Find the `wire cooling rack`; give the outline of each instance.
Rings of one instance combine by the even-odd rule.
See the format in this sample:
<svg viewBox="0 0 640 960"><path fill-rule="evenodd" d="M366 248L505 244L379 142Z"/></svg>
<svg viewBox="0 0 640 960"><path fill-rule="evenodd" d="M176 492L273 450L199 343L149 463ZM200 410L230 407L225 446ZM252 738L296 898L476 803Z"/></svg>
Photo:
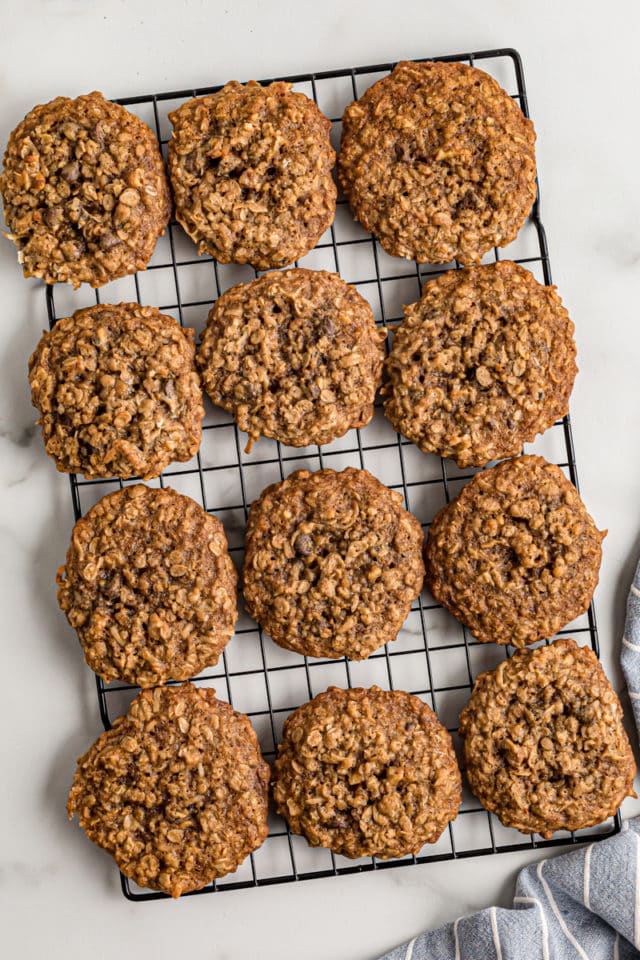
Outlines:
<svg viewBox="0 0 640 960"><path fill-rule="evenodd" d="M241 609L235 635L217 665L193 680L199 686L215 686L218 696L250 716L266 758L273 759L287 714L330 686L371 686L407 690L428 702L451 733L460 759L457 718L478 673L491 668L512 651L492 644L479 644L424 590L414 605L397 640L363 662L308 659L276 646ZM372 423L325 446L294 449L264 438L255 444L250 455L244 453L246 439L226 413L207 404L201 450L190 463L174 465L150 485L167 485L193 498L223 522L236 565L242 564L244 527L248 507L264 487L298 469L364 467L388 486L403 493L405 503L427 529L437 510L455 496L476 470L460 471L453 463L422 452L394 432L378 405ZM506 828L465 789L460 814L435 845L427 845L419 854L385 862L372 858L351 861L323 849L311 849L303 838L291 835L284 820L272 814L266 843L234 873L191 895L396 867L402 865L551 846L612 835L620 829L619 814L598 827L545 840ZM132 301L153 305L200 333L212 302L228 287L257 275L248 267L218 264L213 258L200 255L178 225L172 221L146 271L111 283L97 291L84 287L74 293L63 285L46 287L49 324L90 303ZM335 222L298 266L336 271L368 300L380 325L402 320L402 305L418 299L423 282L459 264L436 268L390 257L354 220L344 197L339 197ZM338 148L343 108L395 65L387 63L283 78L312 98L332 121L332 141ZM484 262L508 258L524 265L543 283L551 283L551 269L538 196L529 219L512 245L485 257ZM433 58L481 65L507 90L529 116L521 58L513 48ZM166 114L191 96L214 93L220 86L118 100L154 128L165 152L171 128ZM568 415L525 449L558 464L574 484L578 484L570 421ZM138 688L96 679L100 712L105 729L126 709ZM103 495L123 485L119 480L90 481L76 475L69 478L76 520ZM599 651L595 615L592 609L562 632ZM166 895L142 890L122 876L123 893L131 900L161 899Z"/></svg>

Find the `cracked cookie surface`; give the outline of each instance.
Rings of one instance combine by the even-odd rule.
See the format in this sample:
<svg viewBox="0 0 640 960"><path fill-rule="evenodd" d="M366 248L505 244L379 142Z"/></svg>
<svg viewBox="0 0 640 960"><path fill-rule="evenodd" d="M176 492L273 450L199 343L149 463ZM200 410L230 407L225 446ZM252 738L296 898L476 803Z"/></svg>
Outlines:
<svg viewBox="0 0 640 960"><path fill-rule="evenodd" d="M337 193L332 174L336 156L329 139L330 123L313 101L301 93L293 92L289 83L278 81L264 87L253 80L244 85L233 80L217 93L188 101L169 115L174 127L168 150L168 163L178 219L201 253L209 253L222 263L249 263L259 270L286 266L311 250L334 219Z"/></svg>
<svg viewBox="0 0 640 960"><path fill-rule="evenodd" d="M168 181L158 141L148 126L120 105L104 99L96 92L73 99L62 97L34 108L10 135L4 159L4 169L0 177L0 188L4 201L5 218L26 277L37 277L48 283L67 281L77 288L83 281L95 287L145 268L169 221L172 204Z"/></svg>
<svg viewBox="0 0 640 960"><path fill-rule="evenodd" d="M45 450L62 472L81 473L87 478L118 477L126 479L136 476L146 479L158 476L171 461L187 461L197 453L201 441L204 412L199 378L195 366L194 332L152 307L124 303L119 305L101 304L74 312L73 316L59 320L51 331L44 333L29 363L32 403L39 411Z"/></svg>
<svg viewBox="0 0 640 960"><path fill-rule="evenodd" d="M540 285L530 272L511 262L505 261L448 272L424 285L420 301L405 307L405 319L395 331L392 348L386 364L385 412L396 430L425 451L453 458L460 467L484 465L490 461L519 454L524 442L529 442L566 414L576 372L574 327L554 288Z"/></svg>
<svg viewBox="0 0 640 960"><path fill-rule="evenodd" d="M361 428L371 420L376 390L381 378L385 332L377 328L368 302L335 274L299 268L269 273L247 284L239 284L224 292L211 309L197 359L204 386L213 403L231 412L241 429L250 435L250 444L262 435L295 447L329 443L352 428Z"/></svg>
<svg viewBox="0 0 640 960"><path fill-rule="evenodd" d="M214 689L198 689L188 684L144 691L133 701L127 714L121 717L79 759L67 805L70 820L75 813L88 838L112 855L122 873L140 885L177 897L232 872L266 839L269 767L261 755L256 736L247 717L216 698Z"/></svg>
<svg viewBox="0 0 640 960"><path fill-rule="evenodd" d="M496 814L504 825L548 838L557 830L575 830L600 823L615 813L625 796L633 796L633 781L636 770L632 750L622 723L622 707L594 653L568 638L533 650L520 650L496 669L479 675L468 703L460 715L460 733L464 740L465 767L472 791L485 807Z"/></svg>
<svg viewBox="0 0 640 960"><path fill-rule="evenodd" d="M184 680L215 664L232 635L237 617L237 574L229 553L221 521L205 512L196 502L170 489L157 489L138 484L105 496L75 524L65 563L58 573L58 603L72 626L76 629L88 665L106 681L117 679L145 687L172 680Z"/></svg>
<svg viewBox="0 0 640 960"><path fill-rule="evenodd" d="M487 73L460 63L400 62L389 75L378 81L344 111L338 169L340 182L358 221L378 239L388 254L422 262L445 263L456 259L466 264L478 261L488 249L511 242L524 222L536 197L535 136L532 122L525 118L517 104Z"/></svg>
<svg viewBox="0 0 640 960"><path fill-rule="evenodd" d="M421 589L424 572L422 556L423 533L419 521L402 506L402 495L385 487L367 471L348 468L339 474L329 468L312 473L300 469L283 481L269 486L251 506L247 523L243 580L243 592L247 610L279 645L309 656L363 660L385 643L395 639Z"/></svg>
<svg viewBox="0 0 640 960"><path fill-rule="evenodd" d="M448 823L457 816L461 798L461 778L450 736L431 709L418 698L402 691L384 691L376 687L343 690L332 687L288 716L273 772L273 795L278 811L286 818L293 833L302 834L312 846L322 846L347 857L376 856L385 859L418 852L426 843L435 843Z"/></svg>
<svg viewBox="0 0 640 960"><path fill-rule="evenodd" d="M426 581L435 599L462 622L478 641L523 646L551 636L587 609L598 581L603 533L597 529L574 486L567 480L560 468L537 456L523 456L482 471L463 487L457 498L438 512L430 528L425 547Z"/></svg>

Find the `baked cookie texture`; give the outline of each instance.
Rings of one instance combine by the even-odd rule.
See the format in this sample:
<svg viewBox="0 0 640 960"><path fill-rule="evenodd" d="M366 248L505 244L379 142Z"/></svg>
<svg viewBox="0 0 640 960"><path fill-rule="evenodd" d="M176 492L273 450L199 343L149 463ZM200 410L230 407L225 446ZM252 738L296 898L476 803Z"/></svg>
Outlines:
<svg viewBox="0 0 640 960"><path fill-rule="evenodd" d="M175 199L176 216L201 253L209 253L222 263L248 263L260 270L286 266L312 249L334 220L337 190L332 176L336 156L329 139L330 122L311 99L300 93L293 92L289 83L278 81L264 87L254 81L243 85L233 80L215 94L190 100L168 115L174 127L168 150L169 171Z"/></svg>
<svg viewBox="0 0 640 960"><path fill-rule="evenodd" d="M170 191L159 143L149 127L122 106L104 99L101 93L95 92L72 99L60 96L49 103L34 107L9 136L0 183L9 238L14 241L25 276L39 278L47 283L68 282L77 288L83 281L96 288L114 279L145 269L169 221L172 205Z"/></svg>
<svg viewBox="0 0 640 960"><path fill-rule="evenodd" d="M386 362L385 413L397 431L416 443L421 450L453 458L460 467L483 466L490 461L518 455L524 442L530 442L568 412L569 399L577 371L574 326L553 287L540 285L529 271L508 260L449 272L424 284L420 301L405 307L405 319L394 332L393 346Z"/></svg>
<svg viewBox="0 0 640 960"><path fill-rule="evenodd" d="M62 472L83 474L86 478L117 477L127 479L136 476L146 479L158 476L171 461L187 461L197 453L201 441L204 412L199 376L196 370L194 332L152 307L143 307L134 302L115 305L101 304L74 312L73 316L59 320L51 331L44 333L28 364L32 403L39 411L45 450Z"/></svg>
<svg viewBox="0 0 640 960"><path fill-rule="evenodd" d="M445 263L456 259L464 263L478 262L488 249L512 242L526 218L536 197L535 129L511 97L487 73L460 63L400 62L389 75L376 82L344 111L338 170L340 183L358 221L378 239L388 254L422 262Z"/></svg>
<svg viewBox="0 0 640 960"><path fill-rule="evenodd" d="M216 698L214 689L198 689L189 684L142 691L126 713L79 758L67 805L70 820L75 814L89 839L112 855L123 874L143 886L177 897L236 870L246 857L260 846L267 836L269 767L260 754L257 738L248 718Z"/></svg>
<svg viewBox="0 0 640 960"><path fill-rule="evenodd" d="M387 488L367 471L348 468L339 473L327 468L313 473L304 470L296 471L285 480L267 487L250 508L246 531L243 589L246 608L277 644L308 656L362 660L396 637L423 583L424 566L421 554L423 535L419 521L402 507L402 495Z"/></svg>
<svg viewBox="0 0 640 960"><path fill-rule="evenodd" d="M597 824L614 814L626 796L634 796L633 784L636 768L631 747L623 726L621 705L594 653L567 638L533 650L520 650L493 670L479 675L468 703L460 715L460 733L464 740L464 757L471 790L485 807L497 815L505 826L549 838L557 830L575 830Z"/></svg>
<svg viewBox="0 0 640 960"><path fill-rule="evenodd" d="M350 858L374 856L384 859L417 853L427 843L435 843L449 822L457 816L461 798L461 779L450 735L430 708L416 697L401 691L388 692L377 688L343 690L332 687L288 716L273 772L272 792L278 812L286 818L293 833L304 835L311 846L322 846Z"/></svg>
<svg viewBox="0 0 640 960"><path fill-rule="evenodd" d="M168 488L156 490L137 483L104 497L75 524L66 559L57 576L59 605L78 634L88 665L106 681L117 679L142 687L193 677L206 667L214 665L233 634L237 615L237 574L229 553L223 525L191 499Z"/></svg>
<svg viewBox="0 0 640 960"><path fill-rule="evenodd" d="M521 647L552 636L587 609L598 581L602 541L606 533L598 531L575 488L558 467L537 456L524 456L501 463L476 475L452 502L439 511L431 525L425 547L426 581L435 599L463 623L477 640Z"/></svg>
<svg viewBox="0 0 640 960"><path fill-rule="evenodd" d="M250 435L249 448L254 440L264 435L294 447L328 443L352 429L365 426L373 416L375 393L381 379L386 332L376 327L371 308L364 298L335 274L301 268L268 273L247 284L239 284L224 292L211 309L198 353L198 363L204 386L213 403L231 412L241 429Z"/></svg>

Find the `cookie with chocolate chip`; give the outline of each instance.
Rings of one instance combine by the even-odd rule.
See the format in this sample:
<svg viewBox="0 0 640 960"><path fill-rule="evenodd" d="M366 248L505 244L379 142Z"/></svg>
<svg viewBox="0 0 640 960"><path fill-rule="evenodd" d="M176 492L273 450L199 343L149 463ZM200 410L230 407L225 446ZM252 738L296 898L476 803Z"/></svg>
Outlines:
<svg viewBox="0 0 640 960"><path fill-rule="evenodd" d="M371 307L353 286L348 285L336 274L299 268L268 273L247 284L233 286L218 299L211 310L197 358L204 386L213 403L231 412L241 429L249 434L249 446L262 435L295 447L329 443L352 428L361 428L371 420L376 390L381 378L385 333L376 327Z"/></svg>
<svg viewBox="0 0 640 960"><path fill-rule="evenodd" d="M621 704L594 653L569 638L532 650L523 650L477 678L470 700L460 715L460 734L463 738L466 769L471 789L484 806L499 817L503 824L528 834L536 832L548 840L556 830L575 830L596 825L615 813L626 796L634 796L633 782L636 771L633 753L623 725Z"/></svg>
<svg viewBox="0 0 640 960"><path fill-rule="evenodd" d="M201 441L204 412L199 378L195 365L194 331L152 308L126 302L118 305L102 304L76 311L72 316L58 320L51 331L44 333L28 364L32 403L38 409L45 449L61 472L82 474L87 478L117 477L126 479L137 476L146 479L159 475L172 461L187 461L197 454Z"/></svg>
<svg viewBox="0 0 640 960"><path fill-rule="evenodd" d="M248 718L215 697L215 691L187 685L142 691L127 711L79 759L67 805L70 820L75 815L88 838L113 856L121 872L139 885L177 897L192 890L199 890L213 880L233 872L267 837L269 766L262 758L257 738Z"/></svg>
<svg viewBox="0 0 640 960"><path fill-rule="evenodd" d="M195 501L168 488L149 488L139 483L105 496L75 524L66 559L57 576L59 605L78 634L88 665L106 681L117 679L143 687L192 677L208 666L214 666L233 633L237 615L237 577L221 522L204 511Z"/></svg>
<svg viewBox="0 0 640 960"><path fill-rule="evenodd" d="M524 442L530 442L568 412L568 403L577 369L574 327L554 288L540 285L530 272L511 262L507 261L449 271L425 284L420 301L405 307L405 320L395 329L392 349L386 363L385 412L395 429L426 451L453 458L460 467L481 466L491 461L519 454Z"/></svg>
<svg viewBox="0 0 640 960"><path fill-rule="evenodd" d="M426 843L435 843L449 822L456 818L461 799L461 778L450 735L430 708L418 698L402 691L385 691L376 687L342 690L332 687L292 713L286 721L273 772L273 794L278 812L286 818L293 833L304 835L311 846L327 847L337 854L352 858L374 856L384 859L418 853Z"/></svg>
<svg viewBox="0 0 640 960"><path fill-rule="evenodd" d="M145 269L171 215L171 195L159 144L149 127L122 106L104 99L102 94L95 92L72 99L61 96L46 104L34 107L9 137L0 182L6 222L25 276L40 278L47 283L68 282L77 288L83 281L96 288L119 277Z"/></svg>
<svg viewBox="0 0 640 960"><path fill-rule="evenodd" d="M312 473L301 469L283 481L267 487L251 507L247 523L243 582L246 609L279 645L312 657L364 659L384 644L395 639L421 589L424 567L421 552L423 537L420 522L402 506L402 494L387 488L367 471L348 468L339 474L329 468Z"/></svg>
<svg viewBox="0 0 640 960"><path fill-rule="evenodd" d="M598 530L578 494L560 468L537 456L524 456L501 463L476 475L451 503L441 509L431 525L425 547L426 581L435 599L463 623L478 641L523 646L551 636L587 610L598 581L604 532Z"/></svg>
<svg viewBox="0 0 640 960"><path fill-rule="evenodd" d="M311 99L291 89L292 84L281 81L262 86L253 80L244 85L233 80L216 93L190 100L168 115L174 127L168 150L169 171L176 204L176 216L201 253L209 253L222 263L248 263L260 270L286 266L310 251L334 219L337 193L332 173L336 155L330 143L330 122Z"/></svg>
<svg viewBox="0 0 640 960"><path fill-rule="evenodd" d="M536 197L535 136L533 126L514 101L491 76L476 68L453 62L400 62L389 75L378 81L344 111L338 169L340 182L357 220L380 241L387 253L421 262L445 263L456 259L464 263L478 262L489 249L512 242L526 218Z"/></svg>

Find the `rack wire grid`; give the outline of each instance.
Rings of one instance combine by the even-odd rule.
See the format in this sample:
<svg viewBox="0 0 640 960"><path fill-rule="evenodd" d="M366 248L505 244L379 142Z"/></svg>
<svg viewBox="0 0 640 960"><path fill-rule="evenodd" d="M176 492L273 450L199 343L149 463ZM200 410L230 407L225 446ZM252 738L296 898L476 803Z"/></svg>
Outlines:
<svg viewBox="0 0 640 960"><path fill-rule="evenodd" d="M193 679L196 685L215 686L218 695L251 718L266 759L273 759L287 714L330 686L371 686L406 690L428 702L452 735L459 758L458 715L467 700L476 676L514 651L491 644L479 644L424 589L411 611L397 640L362 661L310 659L278 647L241 608L236 632L217 665ZM170 466L153 485L167 485L191 497L222 520L237 566L242 562L244 526L249 505L267 485L299 469L365 467L390 488L402 491L405 503L427 529L437 510L453 498L476 471L458 469L453 463L424 453L393 431L378 405L372 423L323 447L289 448L262 438L249 455L244 452L246 439L226 412L207 405L201 449L190 463ZM270 813L270 833L263 846L243 863L236 873L217 880L193 895L398 867L404 865L553 846L612 835L620 830L620 814L597 827L545 840L503 827L495 816L483 809L465 786L460 814L435 844L426 846L417 855L385 861L372 858L350 861L325 849L309 847L304 839L290 833L284 820ZM90 303L130 301L152 304L200 333L212 302L228 287L257 276L251 267L219 264L211 257L201 256L177 223L172 220L146 271L111 283L96 291L85 286L74 292L61 285L46 287L49 324ZM378 324L389 325L402 320L402 305L417 300L424 282L459 264L434 267L391 257L354 220L345 199L340 195L334 224L297 265L337 272L370 302ZM342 109L396 64L384 64L283 77L314 100L332 122L332 142L339 147ZM500 253L496 248L483 262L509 258L525 265L542 283L551 284L551 270L538 198L516 241ZM522 64L519 54L511 48L423 59L479 63L506 89L529 116ZM154 128L165 152L170 133L167 113L186 99L218 91L218 86L118 100ZM578 483L570 420L568 415L525 449L558 464L577 487ZM96 678L100 712L105 729L125 710L138 689L119 682L107 684ZM118 480L90 481L71 475L71 492L76 519L105 494L124 485ZM595 615L593 608L563 631L599 652ZM165 894L144 891L122 876L122 891L131 901L162 899Z"/></svg>

